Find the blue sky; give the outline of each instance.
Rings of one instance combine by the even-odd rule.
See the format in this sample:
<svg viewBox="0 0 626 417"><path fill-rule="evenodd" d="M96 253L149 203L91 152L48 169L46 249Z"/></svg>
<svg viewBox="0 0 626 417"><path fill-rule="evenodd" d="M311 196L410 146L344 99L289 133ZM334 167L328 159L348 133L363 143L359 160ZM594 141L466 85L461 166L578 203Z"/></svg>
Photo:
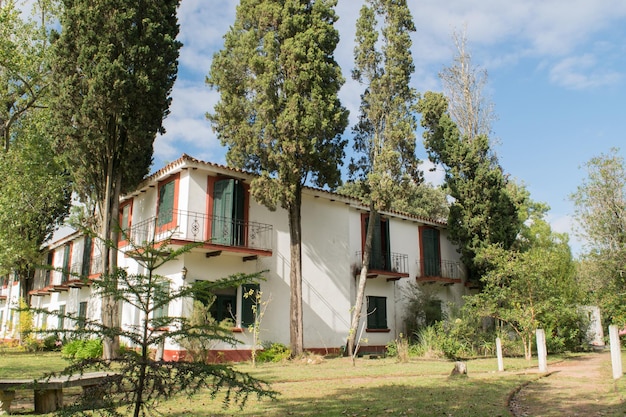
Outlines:
<svg viewBox="0 0 626 417"><path fill-rule="evenodd" d="M586 175L582 165L591 158L622 144L626 91L626 1L617 0L408 0L417 29L414 35L412 52L416 67L413 83L419 92L442 90L437 74L453 58L452 32L465 29L473 63L488 71L487 94L494 105L498 119L493 126L494 148L505 171L528 188L534 200L547 203L551 208L549 219L555 231L569 232L574 252L579 253L582 245L573 234L572 216L574 209L568 198ZM155 169L177 158L184 152L203 160L224 164L226 149L221 146L204 115L213 108L219 97L204 84L214 53L221 48L223 36L234 21L237 0L182 0L179 15L181 27L180 39L184 44L181 51L179 76L174 88L171 113L164 123L167 133L155 141ZM360 89L350 78L355 24L362 0L339 0L337 8L341 41L335 56L347 79L339 97L351 113L351 126L357 117ZM441 172L427 173L432 182L440 182ZM418 136L418 158L427 158ZM626 156L623 148L619 154Z"/></svg>

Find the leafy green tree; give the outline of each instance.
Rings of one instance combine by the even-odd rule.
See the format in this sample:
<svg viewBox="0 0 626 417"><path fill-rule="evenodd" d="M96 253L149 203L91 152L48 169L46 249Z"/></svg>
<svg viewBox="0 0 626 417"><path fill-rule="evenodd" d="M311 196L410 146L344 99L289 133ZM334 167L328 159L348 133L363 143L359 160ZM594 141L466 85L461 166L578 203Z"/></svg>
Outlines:
<svg viewBox="0 0 626 417"><path fill-rule="evenodd" d="M579 297L575 280L575 265L572 258L567 235L553 232L547 222L539 215L533 215L520 237L521 243L518 250L507 250L495 244L482 249L479 255L482 262L488 266L482 278L483 287L481 293L467 297L464 308L482 317L491 317L504 323L520 337L523 343L526 358L531 360L533 336L537 328L548 328L557 331L571 326L571 317L578 317L577 312ZM577 320L573 320L576 325L578 331Z"/></svg>
<svg viewBox="0 0 626 417"><path fill-rule="evenodd" d="M47 135L48 118L46 109L38 109L30 114L13 129L15 136L20 139L15 141L7 152L0 152L0 176L4 179L0 184L0 275L14 270L18 275L20 280L21 297L27 301L35 266L40 263L40 249L42 244L51 237L56 227L63 221L69 210L71 193L69 178L58 161L54 158L50 141Z"/></svg>
<svg viewBox="0 0 626 417"><path fill-rule="evenodd" d="M49 143L47 123L49 119L49 112L45 110L47 104L49 77L49 56L48 27L56 12L56 2L49 0L41 0L33 4L33 16L25 19L14 1L0 2L0 134L3 151L0 156L0 174L4 180L0 186L0 275L14 271L20 279L21 297L27 300L33 272L33 264L39 263L39 247L48 238L59 221L66 215L69 198L67 177L55 159Z"/></svg>
<svg viewBox="0 0 626 417"><path fill-rule="evenodd" d="M33 13L37 16L26 19L22 16L14 0L0 2L0 134L5 152L9 150L11 143L16 139L12 128L32 110L43 106L41 99L47 92L47 87L49 83L49 59L50 51L48 39L50 22L56 17L58 3L53 0L39 0L33 4Z"/></svg>
<svg viewBox="0 0 626 417"><path fill-rule="evenodd" d="M175 39L179 30L176 14L179 0L148 0L137 2L118 0L65 0L63 13L60 20L61 31L54 44L53 77L52 89L54 98L52 105L56 119L56 150L62 154L72 178L75 193L84 202L96 201L101 237L106 241L117 242L117 223L120 195L135 188L147 173L152 162L153 144L156 134L163 131L162 120L169 112L170 94L176 76L178 55L181 44ZM108 326L119 326L118 308L111 298L103 301L103 320ZM103 255L103 272L115 271L117 254L105 248ZM109 357L115 353L117 341L105 339L104 355Z"/></svg>
<svg viewBox="0 0 626 417"><path fill-rule="evenodd" d="M442 221L446 221L449 213L449 204L447 200L447 196L441 187L435 187L425 182L418 183L412 181L406 184L403 194L399 195L391 202L390 209L401 212L424 218ZM348 181L341 185L337 190L338 193L363 200L364 196L364 188L359 181Z"/></svg>
<svg viewBox="0 0 626 417"><path fill-rule="evenodd" d="M398 196L406 196L408 187L422 181L418 166L419 162L415 155L415 132L417 125L414 106L418 95L410 85L410 79L414 66L410 48L412 44L410 34L416 30L406 1L378 0L368 0L361 9L356 28L355 67L352 78L366 86L361 98L359 122L354 128L354 148L359 157L350 163L350 172L362 188L360 195L363 203L369 207L370 218L374 219L380 211L389 209ZM353 357L356 335L361 315L373 238L375 221L369 221L367 229L361 269L348 339L348 352Z"/></svg>
<svg viewBox="0 0 626 417"><path fill-rule="evenodd" d="M347 124L348 111L340 104L337 94L344 81L333 55L339 39L338 31L334 27L337 17L334 8L337 0L241 0L237 10L235 23L226 34L224 48L214 56L207 82L220 93L220 100L214 108L214 113L207 115L223 144L228 146L227 160L228 164L260 174L251 184L251 193L257 200L272 210L281 205L288 213L290 236L290 339L292 355L297 356L303 352L301 207L302 189L306 184L334 188L340 184L340 172L346 141L340 138Z"/></svg>
<svg viewBox="0 0 626 417"><path fill-rule="evenodd" d="M588 176L571 197L576 207L575 217L577 221L579 235L586 243L587 252L583 256L581 273L592 302L601 306L603 313L609 324L626 325L626 308L623 301L626 293L626 166L617 148L612 148L609 153L594 157L586 164Z"/></svg>
<svg viewBox="0 0 626 417"><path fill-rule="evenodd" d="M84 391L75 404L60 410L63 415L92 415L93 408L104 408L105 415L120 416L118 407L126 407L134 417L152 415L160 402L179 394L193 395L202 389L207 389L213 395L224 390L226 403L233 401L243 406L250 395L273 398L277 395L262 381L234 369L228 364L206 364L206 356L198 355L179 362L164 361L153 356L154 349L170 340L195 346L207 347L216 342L239 343L232 335L231 328L222 325L214 320L200 320L192 315L188 317L170 314L169 306L185 304L195 298L206 298L218 290L261 280L261 274L237 274L215 281L199 281L179 286L159 274L159 269L200 244L191 244L180 247L170 246L170 240L157 242L149 241L129 248L144 274L131 274L119 267L111 274L106 274L92 284L97 296L113 298L138 312L138 324L122 328L106 326L100 320L82 319L78 321L74 314L55 312L50 314L78 323L74 329L49 330L68 339L97 339L121 337L130 345L115 359L91 358L77 361L62 371L60 375L72 375L92 371L106 371L111 375L97 388L104 394L103 398L96 397L89 391ZM33 309L31 313L50 313L46 310Z"/></svg>
<svg viewBox="0 0 626 417"><path fill-rule="evenodd" d="M505 250L512 246L525 218L525 214L520 209L526 202L526 196L517 192L517 187L510 182L490 150L488 137L482 134L471 137L462 134L448 112L448 100L440 93L427 92L417 105L422 115L422 125L425 129L424 142L431 161L438 164L442 164L445 170L445 187L452 199L448 221L450 240L460 246L461 257L468 270L468 278L475 284L479 284L481 275L486 272L485 267L477 261L476 256L480 250L494 244L500 245Z"/></svg>

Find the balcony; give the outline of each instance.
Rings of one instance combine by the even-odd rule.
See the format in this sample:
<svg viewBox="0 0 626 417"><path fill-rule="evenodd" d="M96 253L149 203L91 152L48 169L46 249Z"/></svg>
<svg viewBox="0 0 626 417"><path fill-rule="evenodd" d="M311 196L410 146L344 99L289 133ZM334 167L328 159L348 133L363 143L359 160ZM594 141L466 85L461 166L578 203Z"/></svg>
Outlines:
<svg viewBox="0 0 626 417"><path fill-rule="evenodd" d="M464 276L464 270L461 262L429 258L425 259L418 259L418 271L416 281L422 283L439 283L443 285L450 285L458 283L461 283Z"/></svg>
<svg viewBox="0 0 626 417"><path fill-rule="evenodd" d="M409 277L408 260L408 255L404 254L389 252L389 253L377 251L373 251L370 257L370 261L368 269L368 278L384 277L388 280L386 281L397 280L401 278ZM358 251L355 255L353 275L357 275L360 273L362 264L362 252Z"/></svg>
<svg viewBox="0 0 626 417"><path fill-rule="evenodd" d="M272 243L272 226L267 224L208 215L203 213L177 210L167 220L175 219L168 224L161 224L156 216L132 225L128 234L125 238L130 240L134 246L140 246L148 242L160 243L170 238L171 244L184 244L192 242L205 242L202 248L207 252L207 256L218 254L222 251L243 254L245 260L245 255L258 255L267 256L271 255ZM177 225L172 227L171 223Z"/></svg>

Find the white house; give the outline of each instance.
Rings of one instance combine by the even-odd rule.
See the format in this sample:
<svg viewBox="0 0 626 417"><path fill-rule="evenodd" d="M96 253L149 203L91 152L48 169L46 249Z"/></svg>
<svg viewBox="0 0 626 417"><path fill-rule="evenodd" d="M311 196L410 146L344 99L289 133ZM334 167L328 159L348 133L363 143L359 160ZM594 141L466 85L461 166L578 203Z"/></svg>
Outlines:
<svg viewBox="0 0 626 417"><path fill-rule="evenodd" d="M264 316L260 336L262 340L289 344L289 285L290 251L287 213L282 208L272 212L255 201L248 192L252 174L184 155L147 178L133 193L123 197L120 207L121 226L130 232L129 239L141 240L154 235L158 240L173 233L173 245L181 245L190 242L211 241L162 267L158 273L169 278L172 289L196 280L215 280L237 272L249 273L267 270L264 281L260 284L263 298L270 301ZM366 225L369 220L368 211L358 200L314 188L305 188L302 200L302 251L304 346L306 350L322 353L338 352L346 343L354 301ZM459 305L469 290L459 255L448 239L444 223L395 212L384 212L377 221L373 255L366 290L367 302L363 309L362 351L378 351L404 331L405 303L401 288L411 282L435 286L443 310L449 302ZM51 311L58 310L81 317L97 318L100 314L100 300L93 296L91 286L67 273L42 270L37 274L30 301L31 305ZM88 237L75 233L49 244L43 252L48 265L95 279L99 276L99 248ZM249 358L252 338L247 326L251 317L250 301L242 296L242 287L219 292L212 313L218 319L230 316L234 321L233 335L243 343L236 346L218 345L214 350L227 360ZM17 304L18 284L5 279L0 293L0 340L16 337L17 314L11 313ZM57 328L76 325L53 317L40 315L36 318L35 327ZM132 272L138 272L137 262L123 253L128 242L121 241L118 264ZM178 360L184 357L184 349L174 344L167 344L164 359ZM137 312L123 305L122 321L126 325L138 322ZM169 304L169 315L182 315L187 309L181 304Z"/></svg>

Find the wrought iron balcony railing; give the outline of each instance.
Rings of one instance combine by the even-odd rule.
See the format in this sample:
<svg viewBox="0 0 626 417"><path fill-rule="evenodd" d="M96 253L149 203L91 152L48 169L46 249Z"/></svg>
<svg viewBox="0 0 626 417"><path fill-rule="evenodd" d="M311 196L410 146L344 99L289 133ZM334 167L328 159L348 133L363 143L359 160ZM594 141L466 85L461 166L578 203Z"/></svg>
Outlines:
<svg viewBox="0 0 626 417"><path fill-rule="evenodd" d="M461 262L455 261L443 260L436 258L426 258L422 259L418 259L418 271L417 278L440 278L460 280L464 277L464 271Z"/></svg>
<svg viewBox="0 0 626 417"><path fill-rule="evenodd" d="M191 242L201 242L206 241L210 244L261 250L271 250L272 238L272 226L267 224L230 218L219 217L196 212L177 210L167 217L169 222L163 225L156 216L142 221L131 226L130 230L125 230L123 240L129 240L135 245L139 246L147 242L160 242L170 238Z"/></svg>
<svg viewBox="0 0 626 417"><path fill-rule="evenodd" d="M371 254L368 269L375 271L382 271L403 274L409 274L408 263L408 254L403 254L391 252L383 252L374 250ZM355 257L355 264L358 270L360 271L362 263L363 255L361 251L357 251Z"/></svg>

